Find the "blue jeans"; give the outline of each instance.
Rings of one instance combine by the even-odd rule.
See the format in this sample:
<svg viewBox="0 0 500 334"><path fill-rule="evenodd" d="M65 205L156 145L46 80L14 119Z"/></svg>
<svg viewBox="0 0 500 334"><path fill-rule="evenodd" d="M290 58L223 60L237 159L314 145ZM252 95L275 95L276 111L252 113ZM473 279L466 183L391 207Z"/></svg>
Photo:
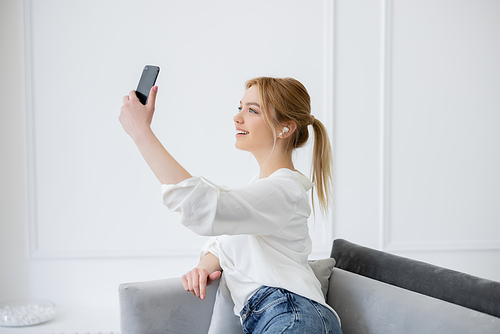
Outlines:
<svg viewBox="0 0 500 334"><path fill-rule="evenodd" d="M290 334L294 333L307 334L305 333L324 334L340 334L342 333L338 320L332 311L325 306L284 289L263 286L251 297L240 313L244 333L249 334L259 334L263 333L270 334L286 333Z"/></svg>

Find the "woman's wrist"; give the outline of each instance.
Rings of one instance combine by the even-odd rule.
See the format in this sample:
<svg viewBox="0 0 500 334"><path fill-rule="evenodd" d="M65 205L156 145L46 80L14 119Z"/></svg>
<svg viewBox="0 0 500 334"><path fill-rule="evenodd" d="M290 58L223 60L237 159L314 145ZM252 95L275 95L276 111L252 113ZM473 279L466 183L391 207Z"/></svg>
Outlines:
<svg viewBox="0 0 500 334"><path fill-rule="evenodd" d="M144 126L143 128L139 129L136 130L132 136L131 136L135 143L138 144L142 143L142 142L150 140L153 136L155 139L156 137L150 126Z"/></svg>
<svg viewBox="0 0 500 334"><path fill-rule="evenodd" d="M196 269L205 270L207 271L209 275L213 273L216 270L210 270L210 268L206 268L208 267L201 265L199 265L195 267Z"/></svg>
<svg viewBox="0 0 500 334"><path fill-rule="evenodd" d="M202 259L198 264L196 268L200 269L204 269L208 271L209 275L217 271L222 271L219 260L216 256L209 252Z"/></svg>

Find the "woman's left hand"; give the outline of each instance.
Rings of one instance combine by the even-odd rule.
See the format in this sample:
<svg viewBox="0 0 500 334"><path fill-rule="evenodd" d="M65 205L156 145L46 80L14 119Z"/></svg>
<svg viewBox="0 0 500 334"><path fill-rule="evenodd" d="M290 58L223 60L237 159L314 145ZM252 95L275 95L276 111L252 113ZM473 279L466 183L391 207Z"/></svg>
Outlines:
<svg viewBox="0 0 500 334"><path fill-rule="evenodd" d="M211 273L206 269L197 267L182 276L182 281L185 291L189 292L203 300L206 295L206 287L210 285L221 276L221 271L216 271Z"/></svg>
<svg viewBox="0 0 500 334"><path fill-rule="evenodd" d="M147 104L143 105L138 99L134 90L129 93L129 95L124 96L119 119L125 131L135 140L142 134L151 130L151 124L155 108L155 103L158 87L155 86L151 88Z"/></svg>

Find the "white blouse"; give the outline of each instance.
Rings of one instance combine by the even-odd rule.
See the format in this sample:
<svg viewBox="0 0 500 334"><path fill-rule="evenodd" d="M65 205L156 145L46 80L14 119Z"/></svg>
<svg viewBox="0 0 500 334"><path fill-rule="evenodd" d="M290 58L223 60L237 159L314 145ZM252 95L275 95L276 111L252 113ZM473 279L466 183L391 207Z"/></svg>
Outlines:
<svg viewBox="0 0 500 334"><path fill-rule="evenodd" d="M205 236L212 236L201 250L201 257L210 252L219 258L234 305L234 311L237 316L250 297L262 286L280 287L320 303L335 312L325 301L318 281L308 263L308 256L311 252L312 244L308 231L307 220L311 212L307 193L313 186L312 182L305 176L289 169L279 169L270 176L263 179L254 178L247 186L235 189L229 189L217 186L202 177L197 176L183 181L176 185L162 185L163 202L169 209L180 213L181 222L196 233Z"/></svg>

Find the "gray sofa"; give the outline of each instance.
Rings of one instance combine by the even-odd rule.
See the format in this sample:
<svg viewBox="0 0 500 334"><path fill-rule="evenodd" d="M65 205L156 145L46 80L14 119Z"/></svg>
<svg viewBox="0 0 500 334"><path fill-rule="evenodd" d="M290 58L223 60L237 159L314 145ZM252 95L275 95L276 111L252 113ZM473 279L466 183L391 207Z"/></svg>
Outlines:
<svg viewBox="0 0 500 334"><path fill-rule="evenodd" d="M500 334L500 283L488 280L353 244L340 238L334 241L331 256L337 261L328 282L327 301L338 313L342 321L343 334L374 334L471 333ZM122 334L182 333L187 334L207 333L212 317L212 313L218 282L208 287L206 299L202 301L183 290L180 277L162 280L121 284L119 290ZM220 334L233 334L226 331Z"/></svg>

